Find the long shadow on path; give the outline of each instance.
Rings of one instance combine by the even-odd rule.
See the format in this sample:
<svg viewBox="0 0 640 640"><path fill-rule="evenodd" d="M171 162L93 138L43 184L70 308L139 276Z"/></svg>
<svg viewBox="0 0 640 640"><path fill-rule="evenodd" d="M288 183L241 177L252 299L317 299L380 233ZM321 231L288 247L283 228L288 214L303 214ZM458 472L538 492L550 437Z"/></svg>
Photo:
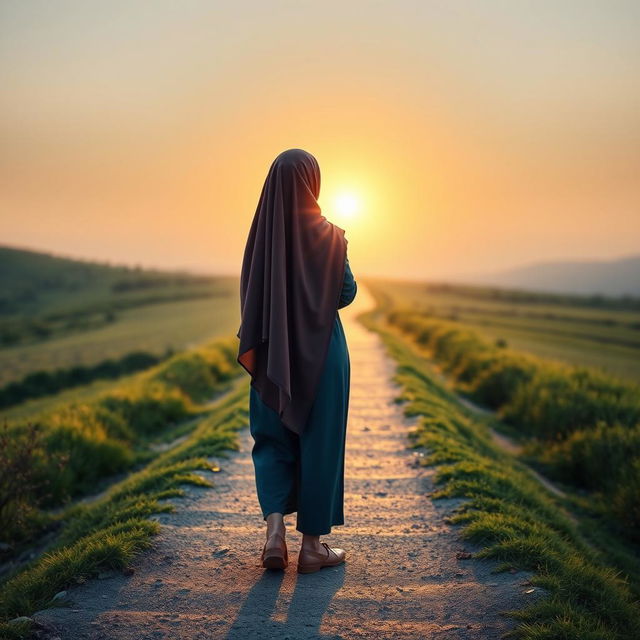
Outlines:
<svg viewBox="0 0 640 640"><path fill-rule="evenodd" d="M315 573L306 575L297 574L293 594L284 620L272 619L276 611L281 588L286 572L265 570L248 594L226 636L226 640L244 640L255 637L289 638L293 640L297 638L319 638L337 640L341 637L334 634L322 635L320 629L324 615L328 611L335 594L342 588L345 578L345 564L335 567L325 568ZM295 570L290 564L288 571Z"/></svg>

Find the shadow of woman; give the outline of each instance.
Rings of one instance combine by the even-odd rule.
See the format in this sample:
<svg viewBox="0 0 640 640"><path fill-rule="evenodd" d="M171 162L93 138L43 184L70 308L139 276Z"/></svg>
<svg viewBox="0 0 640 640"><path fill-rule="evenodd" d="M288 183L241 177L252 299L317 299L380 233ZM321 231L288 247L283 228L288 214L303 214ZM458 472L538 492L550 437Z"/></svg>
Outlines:
<svg viewBox="0 0 640 640"><path fill-rule="evenodd" d="M320 628L324 615L327 611L335 595L343 585L346 574L346 564L342 564L335 567L327 567L311 574L298 574L292 599L288 611L285 625L286 631L297 630L303 632L302 636L312 638L330 638L338 640L342 636L334 635L321 635Z"/></svg>
<svg viewBox="0 0 640 640"><path fill-rule="evenodd" d="M281 625L270 620L271 616L275 610L279 592L285 576L285 571L277 571L265 570L249 592L228 631L225 640L244 640L251 637L255 637L255 631L262 628L264 632L271 632L275 634Z"/></svg>
<svg viewBox="0 0 640 640"><path fill-rule="evenodd" d="M270 619L276 608L279 593L286 572L266 570L250 590L224 640L246 640L247 638L264 637L282 638L289 634L295 637L331 638L338 640L340 636L324 636L319 633L324 615L328 609L335 594L343 585L345 578L345 564L334 567L328 567L312 574L296 574L297 578L292 598L288 609L286 621L282 622Z"/></svg>

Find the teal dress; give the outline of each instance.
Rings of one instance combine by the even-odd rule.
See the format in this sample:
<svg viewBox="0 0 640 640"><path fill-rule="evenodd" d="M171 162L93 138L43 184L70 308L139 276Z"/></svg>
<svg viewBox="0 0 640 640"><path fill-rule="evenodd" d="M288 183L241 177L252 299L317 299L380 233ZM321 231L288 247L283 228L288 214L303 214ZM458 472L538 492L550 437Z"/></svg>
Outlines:
<svg viewBox="0 0 640 640"><path fill-rule="evenodd" d="M254 441L252 452L258 498L264 520L272 511L286 514L297 512L296 529L306 535L324 535L330 533L332 525L344 525L344 476L346 431L350 384L350 360L342 324L337 309L326 359L314 402L302 435L298 435L282 424L277 412L265 405L254 388L250 387L250 431ZM347 258L338 309L347 306L355 298L357 286Z"/></svg>

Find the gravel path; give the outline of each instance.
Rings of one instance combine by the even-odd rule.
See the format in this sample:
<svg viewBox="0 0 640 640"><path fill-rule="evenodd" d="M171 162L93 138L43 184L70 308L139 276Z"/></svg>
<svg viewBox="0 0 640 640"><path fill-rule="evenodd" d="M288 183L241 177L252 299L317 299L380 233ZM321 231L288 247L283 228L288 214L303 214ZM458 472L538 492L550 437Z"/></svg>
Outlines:
<svg viewBox="0 0 640 640"><path fill-rule="evenodd" d="M241 451L219 461L222 471L215 476L215 489L189 487L185 498L176 500L177 512L157 516L163 527L152 548L138 558L132 577L118 575L86 583L70 590L71 607L39 612L34 618L48 629L47 637L63 640L100 639L192 639L218 638L248 640L254 638L297 639L496 639L515 624L499 612L522 606L530 596L525 594L528 574L491 574L492 562L456 558L457 552L475 548L462 544L455 529L444 522L457 500L431 501L427 495L433 488L433 470L417 466L414 452L407 448L406 432L412 423L392 401L398 391L390 381L394 368L377 335L369 332L353 319L356 314L374 303L362 284L355 303L340 311L348 338L352 370L346 465L345 526L335 528L326 541L347 551L347 564L299 576L294 569L301 535L295 531L295 515L286 516L290 564L285 572L264 571L259 564L265 526L260 514L250 453L253 442L247 428L240 433Z"/></svg>

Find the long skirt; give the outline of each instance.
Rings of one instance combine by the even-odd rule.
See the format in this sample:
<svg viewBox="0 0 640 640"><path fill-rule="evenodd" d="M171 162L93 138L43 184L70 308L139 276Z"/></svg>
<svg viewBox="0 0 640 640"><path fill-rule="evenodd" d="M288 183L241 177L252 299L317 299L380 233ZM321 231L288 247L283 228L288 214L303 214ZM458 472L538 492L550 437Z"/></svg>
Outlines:
<svg viewBox="0 0 640 640"><path fill-rule="evenodd" d="M344 329L337 313L325 363L312 409L302 435L298 435L282 424L277 412L265 405L254 387L250 388L250 431L254 441L252 452L258 498L264 520L272 511L286 514L297 512L296 529L304 534L318 536L330 533L332 525L344 525L344 483L345 449L350 380L350 363Z"/></svg>

